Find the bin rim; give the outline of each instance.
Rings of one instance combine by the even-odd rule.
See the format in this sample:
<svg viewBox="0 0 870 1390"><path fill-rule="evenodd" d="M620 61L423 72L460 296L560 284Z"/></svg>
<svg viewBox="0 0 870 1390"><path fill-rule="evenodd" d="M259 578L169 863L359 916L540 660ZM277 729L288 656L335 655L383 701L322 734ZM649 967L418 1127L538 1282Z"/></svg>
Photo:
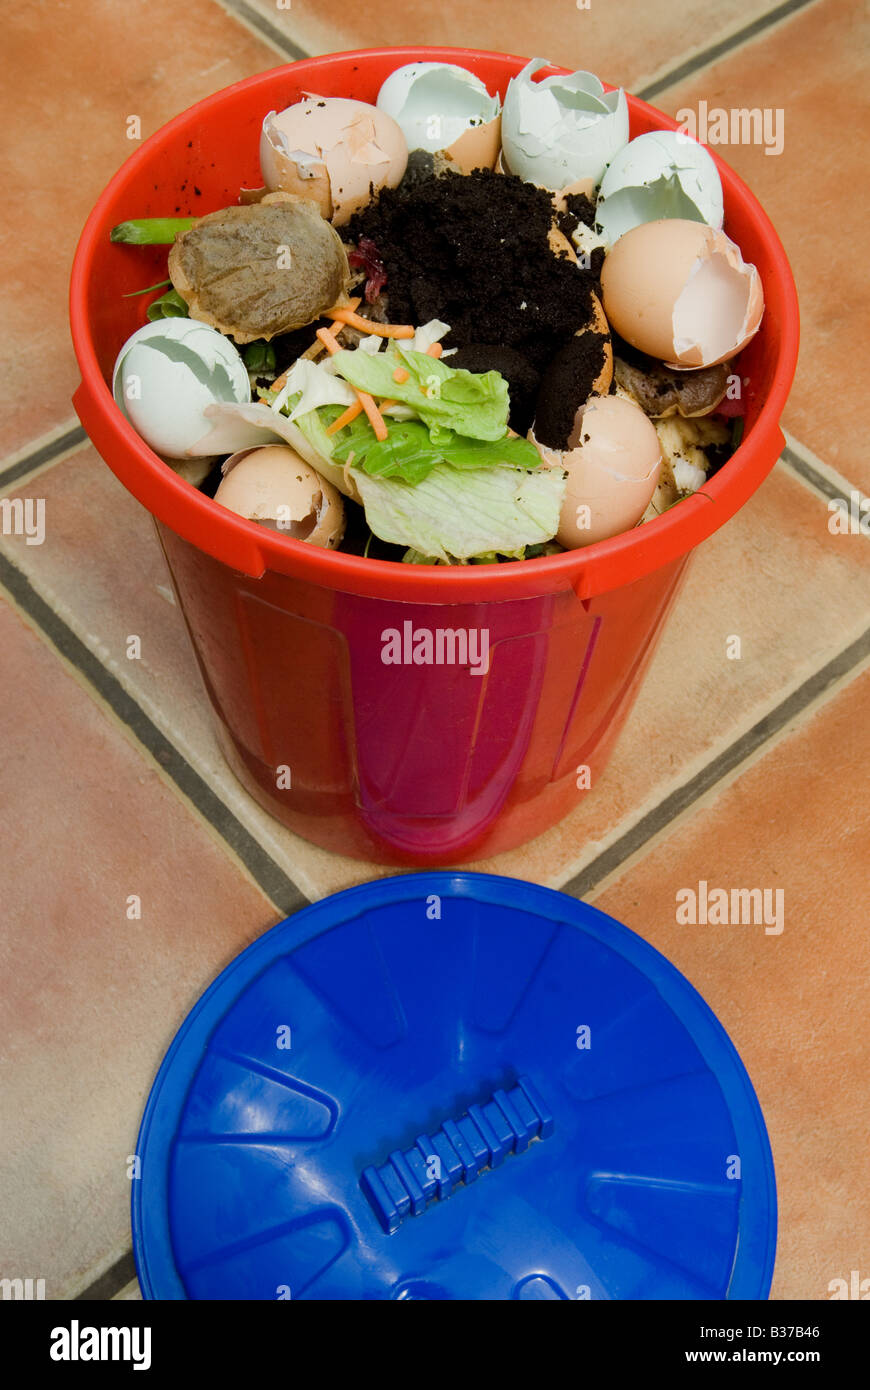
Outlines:
<svg viewBox="0 0 870 1390"><path fill-rule="evenodd" d="M120 167L100 195L83 228L73 261L69 296L71 335L83 382L72 397L76 411L91 440L121 482L158 520L192 545L239 572L258 579L269 570L332 589L396 601L448 604L533 598L573 589L581 601L620 588L680 559L732 517L770 473L785 443L779 423L795 372L799 340L799 310L794 280L782 242L756 196L714 149L709 149L722 179L726 211L735 200L750 212L770 262L764 277L765 306L775 297L781 303L780 342L771 388L752 426L727 464L706 483L702 494L691 495L653 521L584 548L516 563L459 566L409 565L319 548L269 530L229 512L176 474L139 436L120 411L100 368L88 315L88 290L95 255L113 223L111 208L121 188L196 116L204 117L231 94L267 89L281 76L292 75L308 86L319 75L380 60L453 62L464 66L508 65L518 72L530 59L491 50L443 46L407 45L343 51L299 60L247 77L195 103L156 130ZM663 130L679 130L679 122L626 91L630 117L642 117ZM536 76L567 75L571 69L549 64Z"/></svg>

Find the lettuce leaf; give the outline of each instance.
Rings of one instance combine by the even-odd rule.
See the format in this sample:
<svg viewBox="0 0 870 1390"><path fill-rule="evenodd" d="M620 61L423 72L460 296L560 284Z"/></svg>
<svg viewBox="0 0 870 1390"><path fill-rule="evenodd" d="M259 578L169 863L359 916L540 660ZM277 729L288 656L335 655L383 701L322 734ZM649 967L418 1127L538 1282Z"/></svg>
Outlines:
<svg viewBox="0 0 870 1390"><path fill-rule="evenodd" d="M467 437L495 442L505 435L509 408L508 385L499 372L474 373L451 367L441 360L413 350L400 351L391 344L386 351L373 354L345 349L333 356L331 364L334 371L354 386L382 399L391 398L410 406L427 425L445 427ZM398 384L392 377L398 365L410 373L406 381Z"/></svg>
<svg viewBox="0 0 870 1390"><path fill-rule="evenodd" d="M458 469L440 462L414 487L394 478L373 476L362 470L351 469L372 531L382 539L408 548L435 561L465 560L494 551L507 554L551 539L556 533L567 477L562 469L539 469L530 472L504 466Z"/></svg>
<svg viewBox="0 0 870 1390"><path fill-rule="evenodd" d="M364 415L339 431L332 448L332 460L344 463L350 460L354 469L361 469L373 476L397 478L411 485L417 485L440 463L446 463L457 469L477 468L510 465L517 468L534 469L540 465L540 456L535 446L525 439L508 436L494 442L460 436L450 429L436 427L430 431L421 421L388 421L388 438L379 442Z"/></svg>

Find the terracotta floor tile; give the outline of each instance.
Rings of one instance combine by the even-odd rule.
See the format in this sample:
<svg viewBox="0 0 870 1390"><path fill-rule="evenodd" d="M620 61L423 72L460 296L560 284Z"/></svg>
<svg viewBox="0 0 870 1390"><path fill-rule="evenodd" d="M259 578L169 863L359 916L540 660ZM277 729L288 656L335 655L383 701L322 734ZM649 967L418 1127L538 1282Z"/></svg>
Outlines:
<svg viewBox="0 0 870 1390"><path fill-rule="evenodd" d="M870 1211L866 1199L870 1172L867 1151L870 980L866 904L867 851L870 823L866 781L870 734L866 713L870 696L870 671L865 671L819 711L595 899L597 905L647 938L689 977L727 1028L751 1075L766 1117L777 1171L780 1229L773 1296L780 1299L828 1299L830 1281L857 1269L870 1278ZM783 890L782 934L767 934L763 925L676 925L676 891L697 886L703 879L712 887Z"/></svg>
<svg viewBox="0 0 870 1390"><path fill-rule="evenodd" d="M78 0L49 7L21 5L6 8L3 25L4 54L9 74L0 94L0 115L7 154L7 181L17 194L8 201L0 260L4 288L0 330L15 352L5 354L4 396L7 402L0 431L0 456L44 432L71 415L70 396L79 380L70 345L66 298L71 260L82 225L106 182L137 145L126 136L128 115L139 116L143 138L187 106L237 79L280 63L280 58L211 0L188 0L181 6L166 0Z"/></svg>
<svg viewBox="0 0 870 1390"><path fill-rule="evenodd" d="M635 88L688 54L706 47L755 19L759 9L748 0L687 0L682 6L652 6L641 0L619 0L618 6L593 0L584 7L571 0L552 0L535 8L516 0L478 0L473 6L458 0L435 6L424 0L409 0L400 7L378 0L357 8L335 0L293 0L292 7L277 10L273 0L252 0L253 7L281 32L311 54L378 46L424 44L474 47L547 58L562 65L589 68L605 80Z"/></svg>
<svg viewBox="0 0 870 1390"><path fill-rule="evenodd" d="M203 687L180 612L176 607L169 575L150 515L126 492L89 445L67 462L9 490L9 496L42 498L45 502L46 538L42 547L29 546L24 539L9 537L0 541L55 610L120 681L253 834L308 896L317 896L320 877L327 872L331 856L303 843L259 808L238 783L225 762L213 732ZM133 634L141 638L141 659L127 659L127 638Z"/></svg>
<svg viewBox="0 0 870 1390"><path fill-rule="evenodd" d="M854 136L870 118L865 69L870 30L865 7L857 0L827 0L798 13L767 36L749 44L688 81L655 97L656 104L673 115L704 100L712 107L782 109L784 142L780 155L767 155L759 144L716 147L759 197L780 235L794 269L801 306L802 348L795 385L783 421L798 439L865 491L870 491L870 461L866 448L864 395L852 386L870 348L870 291L864 257L855 251L865 240L869 209L863 142ZM808 177L812 186L811 208L803 206Z"/></svg>
<svg viewBox="0 0 870 1390"><path fill-rule="evenodd" d="M45 645L6 604L0 606L0 642L2 646L4 883L0 971L5 983L0 1000L0 1168L3 1174L3 1274L45 1278L48 1298L68 1297L88 1282L88 1271L129 1247L129 1187L126 1171L147 1089L176 1027L217 970L275 920L275 912ZM141 897L141 920L127 920L128 896Z"/></svg>
<svg viewBox="0 0 870 1390"><path fill-rule="evenodd" d="M566 820L522 850L479 865L557 886L809 675L857 636L870 617L864 537L830 536L824 502L786 474L776 471L746 509L698 551L636 706L604 780ZM1 544L85 642L95 650L153 718L309 897L318 896L389 870L335 856L303 843L258 809L227 770L219 752L179 611L166 601L168 576L149 518L89 448L14 493L46 499L46 540L40 548L9 537ZM126 638L132 632L142 637L142 660L126 660ZM738 662L725 658L726 637L741 635L743 656Z"/></svg>

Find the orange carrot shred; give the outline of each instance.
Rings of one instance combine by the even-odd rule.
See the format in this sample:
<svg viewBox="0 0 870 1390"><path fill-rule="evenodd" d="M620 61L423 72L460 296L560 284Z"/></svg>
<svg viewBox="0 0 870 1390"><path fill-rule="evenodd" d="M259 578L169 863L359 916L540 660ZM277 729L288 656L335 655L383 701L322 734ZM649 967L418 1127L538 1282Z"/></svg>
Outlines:
<svg viewBox="0 0 870 1390"><path fill-rule="evenodd" d="M316 330L316 336L324 345L332 355L342 350L341 347L333 333L328 329L324 327Z"/></svg>
<svg viewBox="0 0 870 1390"><path fill-rule="evenodd" d="M375 435L378 440L386 440L388 433L386 425L372 396L366 392L355 388L358 398L372 426ZM317 330L317 337L323 342L330 354L334 354L342 350L335 336L329 329L323 328Z"/></svg>
<svg viewBox="0 0 870 1390"><path fill-rule="evenodd" d="M334 320L344 323L359 330L387 338L405 339L414 337L415 329L410 325L396 325L382 324L365 318L348 309L338 309L330 312L330 317Z"/></svg>
<svg viewBox="0 0 870 1390"><path fill-rule="evenodd" d="M361 391L358 394L377 439L383 442L388 436L387 427L372 396L368 393Z"/></svg>
<svg viewBox="0 0 870 1390"><path fill-rule="evenodd" d="M350 423L361 413L363 408L361 402L358 400L351 405L325 429L328 436L336 433L346 425Z"/></svg>
<svg viewBox="0 0 870 1390"><path fill-rule="evenodd" d="M393 372L392 376L394 381L398 384L402 384L407 381L410 375L407 369L398 366Z"/></svg>
<svg viewBox="0 0 870 1390"><path fill-rule="evenodd" d="M434 358L440 358L443 351L443 347L441 342L433 342L426 350L426 354Z"/></svg>

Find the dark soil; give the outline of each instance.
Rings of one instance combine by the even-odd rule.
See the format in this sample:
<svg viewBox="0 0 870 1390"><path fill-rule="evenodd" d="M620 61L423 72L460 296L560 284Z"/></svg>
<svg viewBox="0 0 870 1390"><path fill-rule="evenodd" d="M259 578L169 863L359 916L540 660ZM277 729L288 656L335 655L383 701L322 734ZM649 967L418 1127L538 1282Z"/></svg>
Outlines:
<svg viewBox="0 0 870 1390"><path fill-rule="evenodd" d="M577 410L585 404L604 365L606 337L590 329L573 338L555 356L550 363L538 395L535 416L535 438L552 449L567 449L573 431Z"/></svg>
<svg viewBox="0 0 870 1390"><path fill-rule="evenodd" d="M412 183L410 188L388 189L343 228L343 240L356 244L361 236L374 243L386 269L391 321L420 324L437 317L452 325L444 347L494 343L515 349L540 373L591 314L590 293L598 286L593 270L585 271L565 256L554 256L546 240L555 217L549 193L515 177L478 169L470 175L447 174ZM570 234L579 217L563 213L558 222ZM576 213L588 214L584 203L578 203Z"/></svg>
<svg viewBox="0 0 870 1390"><path fill-rule="evenodd" d="M493 370L498 371L508 383L510 405L509 426L520 434L526 434L534 418L536 401L541 379L539 371L516 349L499 344L471 343L462 347L446 360L449 366L477 373Z"/></svg>

